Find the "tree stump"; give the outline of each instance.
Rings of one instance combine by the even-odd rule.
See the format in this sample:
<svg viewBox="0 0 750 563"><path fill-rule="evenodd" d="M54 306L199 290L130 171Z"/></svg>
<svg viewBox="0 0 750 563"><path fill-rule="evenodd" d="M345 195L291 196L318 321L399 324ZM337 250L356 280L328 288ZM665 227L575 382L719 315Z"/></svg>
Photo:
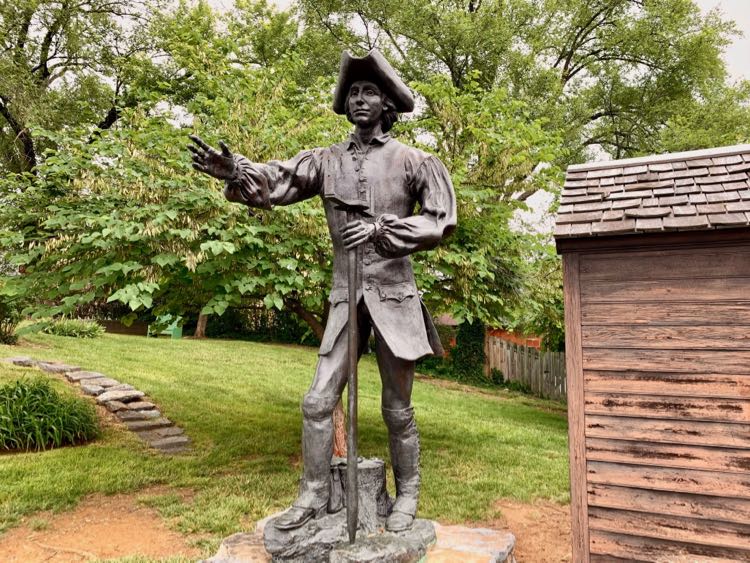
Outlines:
<svg viewBox="0 0 750 563"><path fill-rule="evenodd" d="M386 480L385 465L383 461L378 459L359 459L358 466L358 476L359 486L358 495L359 499L358 514L359 525L358 530L371 533L379 529L382 525L378 518L384 518L389 515L393 502L386 491ZM331 467L332 475L332 487L336 486L337 481L341 482L342 492L343 508L346 508L347 474L347 464L345 458L333 458Z"/></svg>
<svg viewBox="0 0 750 563"><path fill-rule="evenodd" d="M311 520L296 530L279 530L274 527L275 518L270 519L265 526L263 531L265 548L274 561L298 561L310 562L327 561L331 550L339 544L348 543L345 502L346 494L346 460L342 458L333 458L331 466L332 477L331 495L329 503L329 513L320 518ZM378 459L361 459L358 464L358 477L359 483L358 540L383 531L384 521L392 507L392 501L386 492L386 480L385 463Z"/></svg>

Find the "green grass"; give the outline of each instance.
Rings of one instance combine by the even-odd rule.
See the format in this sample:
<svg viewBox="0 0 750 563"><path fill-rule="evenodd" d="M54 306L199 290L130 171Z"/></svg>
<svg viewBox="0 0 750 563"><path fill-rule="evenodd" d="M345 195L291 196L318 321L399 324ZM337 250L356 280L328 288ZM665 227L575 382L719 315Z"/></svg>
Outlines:
<svg viewBox="0 0 750 563"><path fill-rule="evenodd" d="M295 496L299 471L301 413L299 403L310 382L318 356L312 348L232 341L155 339L111 335L92 341L37 334L30 336L18 346L0 346L0 357L29 355L37 359L60 360L109 375L146 392L167 416L183 427L194 443L192 454L170 457L149 452L138 439L117 425L105 427L101 439L84 446L42 452L0 455L0 532L39 510L69 510L86 494L137 492L142 503L156 507L175 529L190 534L210 552L224 535L253 528L255 521L285 507ZM495 517L494 500L505 497L523 501L543 498L563 502L568 501L567 426L562 405L524 397L505 390L482 390L421 378L415 383L413 398L421 433L423 480L419 515L445 522L477 521ZM380 416L380 387L375 360L369 356L360 363L360 454L387 459L386 431ZM0 384L30 373L29 369L0 364ZM152 485L169 485L176 493L153 495L142 491ZM191 496L178 495L179 489L191 489ZM58 380L55 385L61 389L70 385Z"/></svg>

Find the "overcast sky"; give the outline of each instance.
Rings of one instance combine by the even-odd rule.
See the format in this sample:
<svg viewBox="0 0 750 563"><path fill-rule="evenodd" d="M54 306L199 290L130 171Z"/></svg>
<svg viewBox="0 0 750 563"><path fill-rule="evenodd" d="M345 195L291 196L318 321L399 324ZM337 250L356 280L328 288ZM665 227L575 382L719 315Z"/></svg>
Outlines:
<svg viewBox="0 0 750 563"><path fill-rule="evenodd" d="M730 73L734 78L750 79L750 0L695 0L704 12L718 7L727 19L734 20L744 36L736 39L733 45L728 47L725 56Z"/></svg>

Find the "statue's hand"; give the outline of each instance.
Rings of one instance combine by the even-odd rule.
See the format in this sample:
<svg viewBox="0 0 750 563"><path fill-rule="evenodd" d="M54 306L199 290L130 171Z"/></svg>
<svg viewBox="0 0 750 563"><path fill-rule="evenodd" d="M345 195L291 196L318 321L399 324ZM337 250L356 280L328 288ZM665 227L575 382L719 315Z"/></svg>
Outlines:
<svg viewBox="0 0 750 563"><path fill-rule="evenodd" d="M374 224L359 220L350 222L342 228L343 241L346 249L349 250L371 239L375 234L376 228Z"/></svg>
<svg viewBox="0 0 750 563"><path fill-rule="evenodd" d="M220 141L221 153L207 144L199 137L195 135L190 135L190 139L196 144L186 147L192 152L193 168L199 171L221 180L230 180L234 177L235 169L235 165L233 155L226 145Z"/></svg>

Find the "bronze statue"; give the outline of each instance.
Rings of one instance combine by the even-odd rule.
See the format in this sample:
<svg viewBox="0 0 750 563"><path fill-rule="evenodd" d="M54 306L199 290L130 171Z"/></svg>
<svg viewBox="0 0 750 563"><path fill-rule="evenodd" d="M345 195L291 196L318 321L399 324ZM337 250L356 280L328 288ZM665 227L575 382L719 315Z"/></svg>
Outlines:
<svg viewBox="0 0 750 563"><path fill-rule="evenodd" d="M419 463L420 446L411 400L415 361L424 356L443 353L431 316L419 298L409 257L410 253L433 248L456 227L456 204L451 178L438 158L394 140L388 133L401 112L413 112L414 100L408 88L377 49L358 59L344 52L332 108L356 126L350 138L330 147L303 151L288 161L257 164L231 152L223 142L218 151L192 135L193 168L226 182L224 193L228 200L266 209L321 195L334 248L333 287L330 294L331 309L319 353L319 360L313 382L302 403L304 471L297 500L274 524L280 529L293 529L326 512L330 487L330 466L333 449L333 411L347 382L347 338L342 335L348 323L347 252L353 248L356 268L356 314L359 342L357 359L363 352L373 330L376 343L375 351L382 382L382 412L389 434L389 445L397 492L393 509L385 524L389 531L409 530L415 518L420 484ZM350 221L340 202L356 202L368 212Z"/></svg>

